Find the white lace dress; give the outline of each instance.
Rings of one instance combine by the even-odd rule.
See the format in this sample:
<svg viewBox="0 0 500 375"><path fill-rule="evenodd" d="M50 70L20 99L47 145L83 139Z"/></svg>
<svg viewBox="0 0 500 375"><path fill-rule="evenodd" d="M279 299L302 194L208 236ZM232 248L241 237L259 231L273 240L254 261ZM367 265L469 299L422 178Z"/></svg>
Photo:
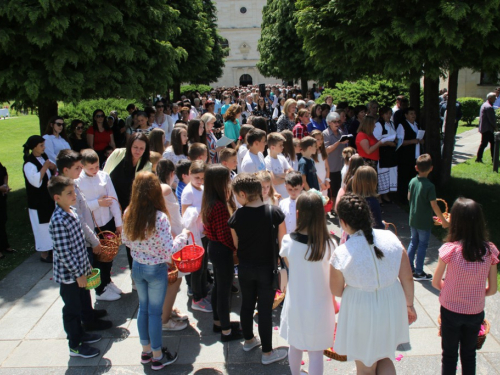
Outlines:
<svg viewBox="0 0 500 375"><path fill-rule="evenodd" d="M391 231L379 230L374 229L374 243L384 254L383 259L377 259L373 247L368 244L366 239L360 231L352 235L347 242L337 248L334 252L330 261L332 266L342 272L347 285L343 293L340 311L338 317L336 339L333 349L340 354L347 355L348 361L358 360L369 366L384 358L394 358L396 349L399 344L409 342L409 330L405 296L398 278L403 248L398 238Z"/></svg>

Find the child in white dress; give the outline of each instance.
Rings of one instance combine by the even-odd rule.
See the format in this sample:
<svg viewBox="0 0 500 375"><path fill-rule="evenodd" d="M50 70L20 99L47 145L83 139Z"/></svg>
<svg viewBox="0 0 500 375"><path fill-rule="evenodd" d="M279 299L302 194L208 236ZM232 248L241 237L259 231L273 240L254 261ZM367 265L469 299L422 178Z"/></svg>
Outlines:
<svg viewBox="0 0 500 375"><path fill-rule="evenodd" d="M297 199L297 210L298 214L297 227L294 232L283 237L280 253L289 268L289 282L283 309L281 315L280 334L289 344L289 362L292 375L299 375L303 351L307 350L309 357L309 374L314 375L323 374L323 350L332 346L335 327L335 313L333 301L330 289L330 272L329 259L335 245L328 232L321 198L314 193L304 192Z"/></svg>
<svg viewBox="0 0 500 375"><path fill-rule="evenodd" d="M317 175L320 180L326 187L326 189L321 191L324 196L328 196L328 189L330 188L329 167L327 160L328 156L325 148L324 141L324 137L321 131L315 129L310 135L317 140L317 149L316 154L313 154L312 157L315 163L316 171Z"/></svg>
<svg viewBox="0 0 500 375"><path fill-rule="evenodd" d="M341 198L337 207L337 212L342 228L351 237L335 250L330 261L331 265L331 288L334 295L343 298L338 319L334 351L342 355L347 355L347 361L355 360L358 373L395 373L393 359L398 345L409 342L409 324L413 323L417 317L413 306L414 290L412 273L407 254L398 238L391 231L372 229L370 209L365 199L350 192Z"/></svg>

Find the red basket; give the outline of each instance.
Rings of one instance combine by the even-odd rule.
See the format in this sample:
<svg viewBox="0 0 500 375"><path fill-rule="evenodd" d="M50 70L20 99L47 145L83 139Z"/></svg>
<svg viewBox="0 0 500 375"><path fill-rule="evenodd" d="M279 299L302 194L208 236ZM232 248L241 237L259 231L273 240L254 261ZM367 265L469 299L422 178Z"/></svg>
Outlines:
<svg viewBox="0 0 500 375"><path fill-rule="evenodd" d="M330 199L324 207L325 213L330 213L333 207L333 201Z"/></svg>
<svg viewBox="0 0 500 375"><path fill-rule="evenodd" d="M195 272L200 269L202 264L204 253L205 251L203 247L196 245L193 234L191 233L193 244L191 245L187 245L173 255L172 259L180 272L186 273L190 273Z"/></svg>

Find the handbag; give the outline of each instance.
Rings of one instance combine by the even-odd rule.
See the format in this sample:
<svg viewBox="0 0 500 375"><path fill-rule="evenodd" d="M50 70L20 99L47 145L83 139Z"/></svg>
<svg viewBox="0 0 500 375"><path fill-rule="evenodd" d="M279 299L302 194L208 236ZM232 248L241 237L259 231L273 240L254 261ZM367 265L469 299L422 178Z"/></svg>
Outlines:
<svg viewBox="0 0 500 375"><path fill-rule="evenodd" d="M277 256L276 252L278 243L276 228L274 224L272 214L272 210L270 206L266 205L268 210L268 214L271 224L271 239L272 243L273 263L273 271L272 286L273 290L279 290L279 286L280 274L278 268L277 260Z"/></svg>

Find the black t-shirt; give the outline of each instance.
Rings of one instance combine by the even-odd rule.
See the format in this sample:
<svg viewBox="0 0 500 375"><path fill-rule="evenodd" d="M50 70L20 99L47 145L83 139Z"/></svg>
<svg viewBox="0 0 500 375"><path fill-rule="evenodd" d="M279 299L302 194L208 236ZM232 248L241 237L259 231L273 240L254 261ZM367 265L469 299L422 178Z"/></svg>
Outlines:
<svg viewBox="0 0 500 375"><path fill-rule="evenodd" d="M121 131L125 126L125 122L122 118L117 120L116 119L112 128L114 138L116 147L120 148L125 146L126 134L121 132Z"/></svg>
<svg viewBox="0 0 500 375"><path fill-rule="evenodd" d="M228 221L229 227L235 230L238 237L238 248L237 253L239 260L242 265L252 265L256 266L265 265L273 266L273 256L272 251L276 238L271 237L272 224L270 223L269 212L266 208L267 204L259 207L242 207L237 210ZM278 227L284 220L285 216L281 210L275 206L271 206L273 222L276 227L274 231L276 237L278 232ZM278 250L276 247L276 255Z"/></svg>

